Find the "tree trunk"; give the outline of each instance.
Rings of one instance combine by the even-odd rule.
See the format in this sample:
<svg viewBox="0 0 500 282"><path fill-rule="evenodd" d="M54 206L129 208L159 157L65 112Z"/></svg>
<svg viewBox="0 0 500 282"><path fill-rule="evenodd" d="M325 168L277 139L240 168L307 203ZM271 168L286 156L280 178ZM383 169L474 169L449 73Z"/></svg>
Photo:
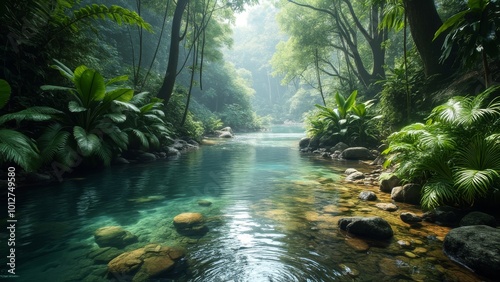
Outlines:
<svg viewBox="0 0 500 282"><path fill-rule="evenodd" d="M167 105L172 95L173 90L177 74L177 70L179 53L179 45L183 38L180 34L183 13L188 3L188 0L178 0L176 8L174 12L174 16L172 22L171 39L169 57L167 68L164 80L162 85L158 93L157 97L164 99L164 104Z"/></svg>
<svg viewBox="0 0 500 282"><path fill-rule="evenodd" d="M446 75L451 73L451 64L454 59L452 55L443 63L440 62L441 50L446 34L440 34L442 35L433 41L435 32L439 29L442 24L442 21L437 12L434 0L404 0L404 5L407 15L410 28L411 34L424 65L425 74L428 76L438 74Z"/></svg>

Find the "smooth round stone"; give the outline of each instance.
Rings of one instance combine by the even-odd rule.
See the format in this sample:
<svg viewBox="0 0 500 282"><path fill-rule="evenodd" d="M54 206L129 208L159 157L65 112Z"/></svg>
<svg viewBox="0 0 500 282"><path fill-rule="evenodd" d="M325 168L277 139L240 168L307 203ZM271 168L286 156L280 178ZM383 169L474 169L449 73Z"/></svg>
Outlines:
<svg viewBox="0 0 500 282"><path fill-rule="evenodd" d="M404 252L405 255L410 258L415 258L418 256L411 252L406 251L408 252Z"/></svg>
<svg viewBox="0 0 500 282"><path fill-rule="evenodd" d="M408 241L404 240L401 240L397 241L397 242L400 247L408 249L412 247L411 243Z"/></svg>
<svg viewBox="0 0 500 282"><path fill-rule="evenodd" d="M212 202L211 202L207 200L199 200L197 201L198 205L206 207L211 206Z"/></svg>
<svg viewBox="0 0 500 282"><path fill-rule="evenodd" d="M418 247L414 249L413 252L417 254L424 254L428 252L429 251L425 248L421 247Z"/></svg>

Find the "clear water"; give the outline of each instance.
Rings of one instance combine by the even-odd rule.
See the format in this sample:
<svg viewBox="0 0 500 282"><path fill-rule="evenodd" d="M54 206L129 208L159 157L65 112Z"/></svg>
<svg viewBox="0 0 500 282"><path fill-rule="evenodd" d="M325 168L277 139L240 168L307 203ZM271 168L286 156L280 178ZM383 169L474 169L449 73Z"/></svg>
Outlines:
<svg viewBox="0 0 500 282"><path fill-rule="evenodd" d="M363 202L356 199L361 190L378 191L377 187L343 183L341 174L349 166L368 172L371 168L358 163L335 162L300 154L297 147L298 141L304 134L302 128L295 126L282 126L263 133L240 134L233 140L221 140L173 160L163 160L145 164L116 166L92 173L81 179L67 179L61 184L18 191L17 216L19 220L17 232L17 281L128 281L122 277L106 278L106 264L98 264L86 256L97 248L93 236L94 231L103 226L118 225L138 236L140 241L127 249L133 249L152 243L184 246L187 250L187 269L172 276L151 281L233 281L237 282L288 281L478 281L482 280L447 259L442 253L442 239L447 229L424 224L420 229L410 228L398 219L399 212L391 213L376 209L373 202ZM385 243L355 238L338 230L336 223L341 216L382 216L392 224L396 237ZM209 232L201 238L192 238L179 235L172 226L172 217L183 212L201 212L208 220ZM410 241L417 249L411 251L417 256L411 259L397 243L398 239ZM199 199L212 201L211 207L203 207L196 204ZM381 202L390 202L389 196L377 192ZM420 212L411 206L400 205L401 210ZM2 254L6 254L5 245L6 233L2 233Z"/></svg>

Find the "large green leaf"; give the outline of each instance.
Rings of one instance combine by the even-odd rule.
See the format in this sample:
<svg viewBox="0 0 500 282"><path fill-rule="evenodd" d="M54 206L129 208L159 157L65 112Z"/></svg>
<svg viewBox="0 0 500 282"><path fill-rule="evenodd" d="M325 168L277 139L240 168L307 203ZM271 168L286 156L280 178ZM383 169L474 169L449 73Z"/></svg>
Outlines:
<svg viewBox="0 0 500 282"><path fill-rule="evenodd" d="M102 146L101 142L98 136L94 134L90 133L87 133L82 127L76 126L75 125L73 132L74 137L77 142L78 147L80 150L83 156L89 156L93 154L98 150L100 146Z"/></svg>
<svg viewBox="0 0 500 282"><path fill-rule="evenodd" d="M24 170L29 171L35 170L38 166L39 162L39 157L37 148L33 141L25 135L19 132L13 130L5 129L0 129L0 163L13 162L18 165L22 167Z"/></svg>
<svg viewBox="0 0 500 282"><path fill-rule="evenodd" d="M129 88L119 88L121 89L116 89L112 91L106 93L104 99L105 102L109 102L117 100L118 101L127 102L131 100L133 98L134 90Z"/></svg>
<svg viewBox="0 0 500 282"><path fill-rule="evenodd" d="M51 66L53 68L57 70L65 77L74 82L74 73L66 66L61 62L57 60L53 60L57 63L56 64Z"/></svg>
<svg viewBox="0 0 500 282"><path fill-rule="evenodd" d="M105 86L104 79L101 74L94 70L90 69L86 69L82 74L76 81L77 89L82 101L84 107L88 107L92 101L98 101L102 100L105 96Z"/></svg>
<svg viewBox="0 0 500 282"><path fill-rule="evenodd" d="M10 98L11 90L11 88L8 82L2 79L0 79L0 109L4 107L7 103Z"/></svg>
<svg viewBox="0 0 500 282"><path fill-rule="evenodd" d="M86 108L81 106L78 102L74 101L70 101L68 104L68 107L69 111L74 113L83 112L89 110Z"/></svg>

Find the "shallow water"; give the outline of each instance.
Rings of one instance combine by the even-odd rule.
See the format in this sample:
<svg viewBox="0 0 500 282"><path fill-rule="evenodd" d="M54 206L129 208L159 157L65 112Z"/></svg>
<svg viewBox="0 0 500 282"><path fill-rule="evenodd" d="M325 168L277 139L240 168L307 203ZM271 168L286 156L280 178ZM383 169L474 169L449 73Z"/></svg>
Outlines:
<svg viewBox="0 0 500 282"><path fill-rule="evenodd" d="M355 162L337 162L300 154L297 148L298 140L304 135L301 128L294 126L280 126L269 132L242 134L231 140L218 140L214 144L186 154L175 160L159 160L153 163L117 166L89 174L85 178L67 179L59 185L18 190L17 201L17 281L128 281L128 277L106 277L106 264L98 264L88 257L89 253L97 249L93 236L94 231L102 226L118 225L138 236L139 242L125 249L130 250L152 243L183 246L187 249L186 268L173 275L152 281L233 281L237 282L292 281L482 281L478 277L447 259L442 253L442 240L448 229L426 224L418 228L411 228L399 220L400 211L421 212L410 205L398 204L400 210L391 213L377 209L374 202L364 202L356 199L361 190L375 191L379 197L378 202L390 202L390 195L378 193L378 186L343 183L341 174L349 166L367 172L374 168ZM338 218L352 215L381 216L390 222L395 233L395 237L386 243L355 238L338 230L337 225ZM173 216L185 212L201 212L207 219L209 232L201 238L186 237L178 234L172 224ZM412 249L401 249L397 240L406 240L412 243ZM208 207L198 206L197 200L210 200L213 204ZM2 233L2 254L7 253L5 243L6 234Z"/></svg>

